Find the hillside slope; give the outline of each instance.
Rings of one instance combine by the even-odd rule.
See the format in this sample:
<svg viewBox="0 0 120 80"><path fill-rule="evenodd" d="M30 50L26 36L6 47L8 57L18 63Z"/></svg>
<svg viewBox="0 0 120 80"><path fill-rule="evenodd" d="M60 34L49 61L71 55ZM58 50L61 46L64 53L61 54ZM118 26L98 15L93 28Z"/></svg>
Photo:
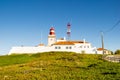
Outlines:
<svg viewBox="0 0 120 80"><path fill-rule="evenodd" d="M50 53L46 53L30 54L31 55L25 54L19 55L1 56L0 59L0 79L3 80L118 80L120 79L119 74L120 76L120 64L118 63L113 63L105 61L101 59L102 55L94 55L80 54L64 52L48 52Z"/></svg>

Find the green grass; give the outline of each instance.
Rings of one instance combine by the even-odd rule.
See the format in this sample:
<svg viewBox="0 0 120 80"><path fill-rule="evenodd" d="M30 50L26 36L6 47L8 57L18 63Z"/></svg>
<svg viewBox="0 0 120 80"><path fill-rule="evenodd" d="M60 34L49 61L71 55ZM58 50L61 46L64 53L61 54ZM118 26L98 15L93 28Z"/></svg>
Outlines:
<svg viewBox="0 0 120 80"><path fill-rule="evenodd" d="M41 53L28 55L26 54L19 55L1 56L0 59L0 79L3 80L119 80L120 78L120 63L113 63L102 60L102 55L82 54L71 53L65 52L49 52L45 53Z"/></svg>
<svg viewBox="0 0 120 80"><path fill-rule="evenodd" d="M33 60L33 56L32 58L31 56L27 54L17 55L13 54L15 55L5 56L0 56L0 66L5 66L17 64L25 63L30 61Z"/></svg>

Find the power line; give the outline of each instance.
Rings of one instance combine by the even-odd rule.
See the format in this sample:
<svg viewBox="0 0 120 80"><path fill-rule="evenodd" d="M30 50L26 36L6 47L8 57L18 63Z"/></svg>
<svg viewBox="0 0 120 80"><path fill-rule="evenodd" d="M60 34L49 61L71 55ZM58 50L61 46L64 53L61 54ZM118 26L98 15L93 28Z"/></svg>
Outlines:
<svg viewBox="0 0 120 80"><path fill-rule="evenodd" d="M112 27L106 31L104 32L107 33L111 31L118 26L116 25L119 25L120 21L120 20L118 20L116 24L112 25L114 26Z"/></svg>
<svg viewBox="0 0 120 80"><path fill-rule="evenodd" d="M119 19L116 24L112 25L114 26L112 27L106 31L104 33L107 33L111 31L119 25L120 21ZM103 31L101 31L101 40L103 52L104 55L104 43Z"/></svg>

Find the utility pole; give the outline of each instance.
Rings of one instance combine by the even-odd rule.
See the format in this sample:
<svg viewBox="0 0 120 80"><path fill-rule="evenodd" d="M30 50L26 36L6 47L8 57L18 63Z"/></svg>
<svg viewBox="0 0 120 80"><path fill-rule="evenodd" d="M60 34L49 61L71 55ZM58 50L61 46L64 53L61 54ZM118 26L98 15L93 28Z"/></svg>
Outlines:
<svg viewBox="0 0 120 80"><path fill-rule="evenodd" d="M104 55L104 43L103 32L101 32L101 40L103 52Z"/></svg>

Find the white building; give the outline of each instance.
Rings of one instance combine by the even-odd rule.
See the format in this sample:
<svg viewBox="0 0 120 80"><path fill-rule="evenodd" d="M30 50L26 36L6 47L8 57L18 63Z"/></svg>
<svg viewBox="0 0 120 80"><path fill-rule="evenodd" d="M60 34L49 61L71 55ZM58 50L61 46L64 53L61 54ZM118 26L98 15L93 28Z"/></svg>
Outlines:
<svg viewBox="0 0 120 80"><path fill-rule="evenodd" d="M34 47L27 46L25 47L26 46L16 47L12 47L12 48L9 53L9 55L12 54L28 54L33 53L31 54L36 53L46 52L55 51L59 51L74 52L78 53L93 54L97 54L97 50L96 47L92 47L91 44L91 43L84 41L86 40L81 41L77 41L73 40L75 41L69 40L64 39L66 38L62 38L58 40L56 40L56 38L55 31L53 27L51 27L50 30L50 32L48 36L48 44L47 46L39 44L41 45Z"/></svg>

